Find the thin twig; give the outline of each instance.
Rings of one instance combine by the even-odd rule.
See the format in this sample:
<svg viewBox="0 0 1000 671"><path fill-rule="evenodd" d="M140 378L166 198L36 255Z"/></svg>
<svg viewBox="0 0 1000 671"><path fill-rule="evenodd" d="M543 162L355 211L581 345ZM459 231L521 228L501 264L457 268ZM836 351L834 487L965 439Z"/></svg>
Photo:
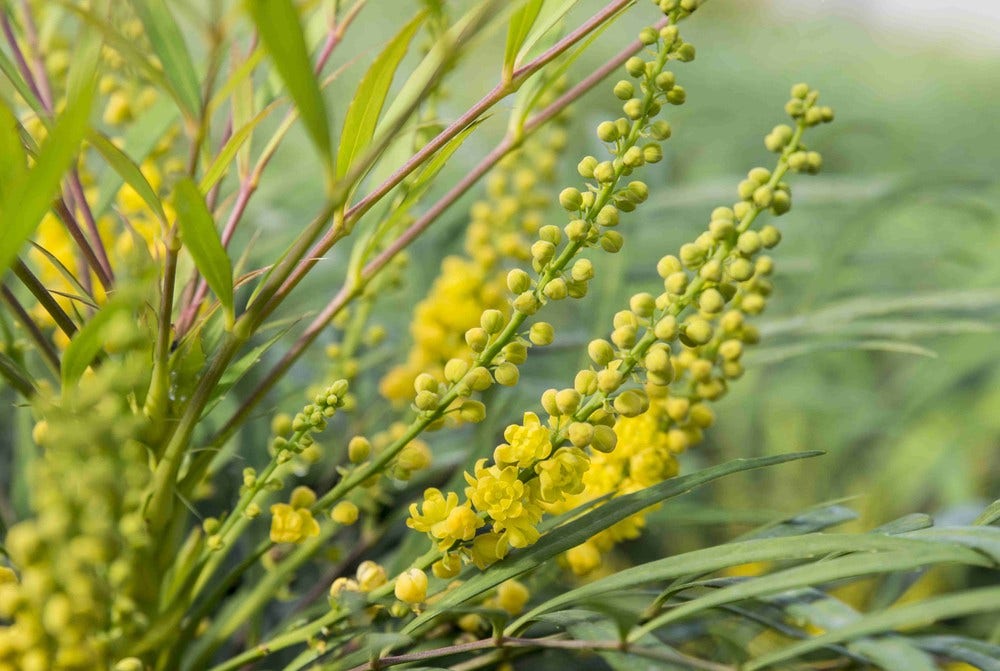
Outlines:
<svg viewBox="0 0 1000 671"><path fill-rule="evenodd" d="M340 311L363 290L364 284L377 274L400 252L425 230L446 210L463 195L491 168L517 146L515 140L509 136L502 141L451 189L405 230L403 234L364 267L361 273L361 286L353 287L344 285L262 380L218 433L212 439L212 445L224 442L285 373L314 341ZM637 39L613 58L571 88L525 123L521 141L599 83L644 46ZM667 23L664 19L657 27Z"/></svg>
<svg viewBox="0 0 1000 671"><path fill-rule="evenodd" d="M58 354L55 348L31 317L6 284L0 287L0 296L7 305L15 318L22 326L36 346L43 359L53 372L58 376L60 369L60 363Z"/></svg>
<svg viewBox="0 0 1000 671"><path fill-rule="evenodd" d="M38 87L32 72L17 41L7 11L0 13L0 25L13 54L18 68L27 85L44 108L45 106L44 99Z"/></svg>
<svg viewBox="0 0 1000 671"><path fill-rule="evenodd" d="M40 94L39 99L43 106L50 114L53 110L53 100L52 89L46 71L39 40L37 28L27 0L21 0L20 4L24 22L25 33L35 66L34 71L35 78Z"/></svg>

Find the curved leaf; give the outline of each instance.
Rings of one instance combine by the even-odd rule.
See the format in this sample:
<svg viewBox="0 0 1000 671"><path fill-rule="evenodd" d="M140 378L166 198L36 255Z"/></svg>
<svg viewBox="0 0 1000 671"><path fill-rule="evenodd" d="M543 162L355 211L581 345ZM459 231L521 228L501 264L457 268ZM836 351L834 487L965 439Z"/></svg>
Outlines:
<svg viewBox="0 0 1000 671"><path fill-rule="evenodd" d="M227 324L231 325L234 320L234 305L232 271L231 263L222 245L213 219L197 186L190 178L184 176L175 186L175 204L177 211L177 220L184 245L190 253L198 269L226 311Z"/></svg>

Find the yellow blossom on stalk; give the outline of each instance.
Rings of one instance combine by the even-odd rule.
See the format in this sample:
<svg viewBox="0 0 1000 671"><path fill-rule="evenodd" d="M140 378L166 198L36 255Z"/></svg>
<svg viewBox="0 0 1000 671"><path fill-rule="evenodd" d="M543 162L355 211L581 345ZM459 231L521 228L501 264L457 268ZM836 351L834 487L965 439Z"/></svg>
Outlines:
<svg viewBox="0 0 1000 671"><path fill-rule="evenodd" d="M402 601L409 604L417 604L425 601L428 585L428 579L426 574L421 570L417 568L410 568L397 577L394 589L395 596Z"/></svg>
<svg viewBox="0 0 1000 671"><path fill-rule="evenodd" d="M318 522L314 518L308 507L296 507L295 504L303 502L295 500L294 494L292 504L280 503L272 505L270 509L272 516L270 535L271 541L277 543L299 543L310 537L318 536L320 530Z"/></svg>
<svg viewBox="0 0 1000 671"><path fill-rule="evenodd" d="M410 516L407 520L407 525L416 530L429 534L437 540L438 548L445 551L457 542L473 540L477 530L484 525L484 521L473 511L468 503L458 506L458 496L453 492L449 492L446 499L438 489L430 488L425 491L422 509L415 503L410 505Z"/></svg>
<svg viewBox="0 0 1000 671"><path fill-rule="evenodd" d="M525 547L537 541L539 533L536 527L542 516L542 508L538 501L537 481L522 482L519 478L519 471L515 466L500 467L496 465L485 467L486 459L481 459L475 464L475 476L464 474L469 486L466 490L466 495L476 509L488 515L493 521L493 530L502 534L504 539L514 548Z"/></svg>
<svg viewBox="0 0 1000 671"><path fill-rule="evenodd" d="M560 447L551 458L537 463L534 468L538 476L541 500L550 505L570 495L580 494L585 487L583 478L591 463L590 459L584 451L575 447Z"/></svg>
<svg viewBox="0 0 1000 671"><path fill-rule="evenodd" d="M494 459L497 465L502 467L512 465L522 468L528 468L538 461L547 458L552 450L549 428L542 425L537 415L531 412L525 412L522 425L513 424L507 427L504 433L504 438L508 442L497 447L494 452Z"/></svg>

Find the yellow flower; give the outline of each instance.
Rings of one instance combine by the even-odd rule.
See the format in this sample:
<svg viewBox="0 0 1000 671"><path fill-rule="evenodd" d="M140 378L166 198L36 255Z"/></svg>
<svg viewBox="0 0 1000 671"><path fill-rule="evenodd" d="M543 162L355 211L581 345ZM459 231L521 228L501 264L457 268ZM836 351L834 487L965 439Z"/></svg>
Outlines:
<svg viewBox="0 0 1000 671"><path fill-rule="evenodd" d="M481 570L504 558L509 550L509 545L504 536L498 533L490 532L477 535L473 541L472 545L466 552L474 564Z"/></svg>
<svg viewBox="0 0 1000 671"><path fill-rule="evenodd" d="M465 477L470 486L466 490L466 495L476 509L487 514L494 521L493 528L494 532L502 532L505 540L513 547L525 547L537 541L539 533L535 527L542 517L542 510L538 501L537 480L527 483L520 481L518 468L511 466L501 468L496 465L486 468L484 458L477 462L474 477L466 473Z"/></svg>
<svg viewBox="0 0 1000 671"><path fill-rule="evenodd" d="M330 514L332 519L336 522L345 526L353 525L359 517L359 510L356 504L349 501L341 501L335 505Z"/></svg>
<svg viewBox="0 0 1000 671"><path fill-rule="evenodd" d="M589 541L567 551L565 557L571 568L574 573L579 576L586 575L600 566L602 562L601 554L595 543Z"/></svg>
<svg viewBox="0 0 1000 671"><path fill-rule="evenodd" d="M530 597L530 593L526 586L516 580L512 579L504 582L497 588L496 602L498 606L513 616L521 613L526 605Z"/></svg>
<svg viewBox="0 0 1000 671"><path fill-rule="evenodd" d="M277 543L299 543L309 537L317 536L320 530L319 525L308 508L295 508L291 505L283 503L271 505L272 522L270 533L271 541Z"/></svg>
<svg viewBox="0 0 1000 671"><path fill-rule="evenodd" d="M428 488L424 493L424 500L421 506L415 503L409 506L410 516L406 522L409 527L419 532L430 533L433 526L446 520L451 511L458 506L458 497L456 493L450 491L446 498L441 491L435 488Z"/></svg>
<svg viewBox="0 0 1000 671"><path fill-rule="evenodd" d="M423 602L426 597L428 583L428 579L426 575L422 570L415 568L410 568L401 574L396 580L394 591L396 597L403 602L410 604L417 604Z"/></svg>
<svg viewBox="0 0 1000 671"><path fill-rule="evenodd" d="M587 472L591 460L581 449L574 447L561 447L551 458L537 463L534 469L538 475L541 499L547 503L553 503L562 499L567 495L580 494L584 489L583 475Z"/></svg>
<svg viewBox="0 0 1000 671"><path fill-rule="evenodd" d="M549 429L541 424L540 420L534 413L525 412L522 425L511 424L504 432L504 438L508 442L497 447L494 452L494 461L501 466L515 465L520 468L527 468L532 466L535 462L548 457L552 450L551 438Z"/></svg>
<svg viewBox="0 0 1000 671"><path fill-rule="evenodd" d="M359 565L356 572L356 577L359 588L362 592L369 592L385 584L388 580L385 568L375 562L370 560L366 560Z"/></svg>

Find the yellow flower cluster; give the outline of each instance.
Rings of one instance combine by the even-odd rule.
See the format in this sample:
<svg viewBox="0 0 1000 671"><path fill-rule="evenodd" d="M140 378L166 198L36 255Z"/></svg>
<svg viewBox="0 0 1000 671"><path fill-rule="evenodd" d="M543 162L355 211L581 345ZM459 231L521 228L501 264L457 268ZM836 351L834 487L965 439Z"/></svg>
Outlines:
<svg viewBox="0 0 1000 671"><path fill-rule="evenodd" d="M465 339L465 332L479 325L481 314L486 310L500 310L506 317L511 310L505 294L504 262L530 259L530 237L538 233L544 209L550 204L544 187L552 181L557 154L566 145L566 136L558 120L546 135L528 139L520 149L500 162L487 180L487 197L472 206L465 242L465 256L453 255L442 260L440 272L427 295L415 308L410 330L413 343L405 362L389 371L380 384L381 393L392 401L410 401L414 396L413 382L422 373L428 373L443 381L445 363L456 358L470 363L476 355Z"/></svg>
<svg viewBox="0 0 1000 671"><path fill-rule="evenodd" d="M142 514L142 495L149 477L147 446L137 442L145 419L128 404L129 394L148 384L147 352L138 352L124 362L109 359L83 383L63 398L38 398L36 408L41 418L31 435L44 455L34 463L28 488L33 516L11 527L3 540L13 569L0 568L0 671L87 671L110 668L147 629L157 605L155 588L147 577L159 558L153 557Z"/></svg>
<svg viewBox="0 0 1000 671"><path fill-rule="evenodd" d="M320 531L319 525L312 515L310 508L316 500L316 495L312 490L306 487L297 487L292 493L289 503L279 503L271 506L270 511L272 516L270 534L271 541L277 543L299 543L310 537L316 537Z"/></svg>
<svg viewBox="0 0 1000 671"><path fill-rule="evenodd" d="M772 288L769 278L774 263L760 252L779 243L780 235L773 225L751 230L752 223L766 209L779 216L790 208L790 188L781 179L789 170L815 172L820 160L805 149L800 137L807 127L833 119L831 110L817 106L817 93L802 85L794 87L789 110L798 127L777 126L765 144L780 155L776 171L754 168L738 189L740 200L731 207L715 208L707 231L681 248L679 256L664 256L656 267L664 286L659 295L641 293L631 297L628 309L615 314L610 340L593 340L587 350L594 365L578 372L572 388L546 390L540 401L549 418L545 424L533 413L526 413L521 423L506 427L505 442L495 449L492 464L483 458L466 477L465 503L455 495L428 489L423 506L411 505L410 527L430 534L447 555L432 568L442 577L452 575L460 557L484 567L504 557L510 549L528 546L539 539L538 524L545 512L557 514L601 497L627 495L678 474L677 455L700 440L715 418L707 403L724 395L729 381L743 375L740 360L744 346L759 341L759 334L744 317L760 313ZM613 545L638 536L645 524L646 510L613 525L567 553L565 559L575 573L583 575L597 569ZM455 534L445 521L454 511L468 506L480 521ZM684 47L674 32L659 36L676 49ZM581 208L577 194L564 194L564 207Z"/></svg>

